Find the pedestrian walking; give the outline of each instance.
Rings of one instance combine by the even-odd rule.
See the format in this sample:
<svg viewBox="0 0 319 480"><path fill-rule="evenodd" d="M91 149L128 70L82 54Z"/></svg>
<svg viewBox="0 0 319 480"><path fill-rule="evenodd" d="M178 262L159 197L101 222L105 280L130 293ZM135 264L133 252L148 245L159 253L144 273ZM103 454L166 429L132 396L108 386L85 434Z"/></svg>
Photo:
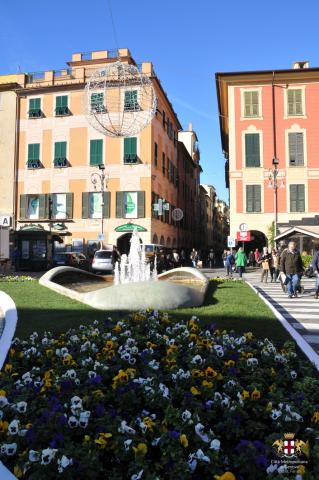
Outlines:
<svg viewBox="0 0 319 480"><path fill-rule="evenodd" d="M186 256L185 251L186 250L182 249L180 255L180 263L182 267L185 267L186 265Z"/></svg>
<svg viewBox="0 0 319 480"><path fill-rule="evenodd" d="M191 258L193 268L196 268L197 267L198 255L197 251L193 248L190 255L190 260Z"/></svg>
<svg viewBox="0 0 319 480"><path fill-rule="evenodd" d="M255 266L255 256L253 251L250 251L248 257L248 262L249 266Z"/></svg>
<svg viewBox="0 0 319 480"><path fill-rule="evenodd" d="M173 251L173 258L174 268L175 268L179 267L180 263L180 258L179 254L175 248Z"/></svg>
<svg viewBox="0 0 319 480"><path fill-rule="evenodd" d="M224 267L226 268L226 264L227 252L229 250L225 249L224 250L222 255L222 259Z"/></svg>
<svg viewBox="0 0 319 480"><path fill-rule="evenodd" d="M235 260L234 256L230 250L228 250L227 253L225 264L226 272L226 276L232 278L233 278L233 266L235 262Z"/></svg>
<svg viewBox="0 0 319 480"><path fill-rule="evenodd" d="M318 299L319 297L319 250L317 250L314 255L312 261L312 268L316 275L316 285L315 298Z"/></svg>
<svg viewBox="0 0 319 480"><path fill-rule="evenodd" d="M270 273L272 257L270 253L268 252L268 248L264 246L262 255L259 261L261 265L262 269L261 278L261 282L262 284L265 280L265 283L267 283L269 274Z"/></svg>
<svg viewBox="0 0 319 480"><path fill-rule="evenodd" d="M259 262L261 255L257 247L255 251L254 250L255 264L258 265L259 265Z"/></svg>
<svg viewBox="0 0 319 480"><path fill-rule="evenodd" d="M243 247L239 247L239 248L235 256L235 263L237 271L239 274L239 278L242 278L243 273L245 272L245 268L247 264L247 257L245 252L244 251Z"/></svg>
<svg viewBox="0 0 319 480"><path fill-rule="evenodd" d="M290 241L287 249L283 251L280 260L280 271L285 275L284 283L287 287L288 295L289 298L297 297L297 293L300 288L300 279L303 273L303 266L302 259L300 253L296 248L296 244L294 241Z"/></svg>
<svg viewBox="0 0 319 480"><path fill-rule="evenodd" d="M215 264L215 254L213 249L210 249L209 253L208 254L208 260L207 258L209 268L214 268Z"/></svg>
<svg viewBox="0 0 319 480"><path fill-rule="evenodd" d="M280 257L278 251L275 249L273 249L272 252L272 258L270 270L271 274L271 282L277 282L279 277L280 272L279 265Z"/></svg>

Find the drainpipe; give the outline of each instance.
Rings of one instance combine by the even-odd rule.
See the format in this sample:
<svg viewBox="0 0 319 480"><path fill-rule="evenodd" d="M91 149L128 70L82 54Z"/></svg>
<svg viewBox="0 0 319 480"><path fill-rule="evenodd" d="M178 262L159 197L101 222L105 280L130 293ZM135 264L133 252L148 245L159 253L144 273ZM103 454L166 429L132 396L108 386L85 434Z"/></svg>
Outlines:
<svg viewBox="0 0 319 480"><path fill-rule="evenodd" d="M18 187L18 170L19 148L19 137L20 115L20 99L19 95L17 91L15 91L16 97L16 111L15 134L15 139L14 162L14 171L13 194L13 220L12 225L14 232L16 232L17 224L17 209L18 201L17 197Z"/></svg>

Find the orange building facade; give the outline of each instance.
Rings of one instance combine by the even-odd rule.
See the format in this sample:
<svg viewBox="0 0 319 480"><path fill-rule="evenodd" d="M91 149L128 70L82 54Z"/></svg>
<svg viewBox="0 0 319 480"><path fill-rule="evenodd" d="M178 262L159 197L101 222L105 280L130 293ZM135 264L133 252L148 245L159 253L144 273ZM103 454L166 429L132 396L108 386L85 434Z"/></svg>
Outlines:
<svg viewBox="0 0 319 480"><path fill-rule="evenodd" d="M151 123L137 135L131 138L112 138L104 136L88 124L84 111L85 85L93 71L119 59L123 62L135 64L128 49L120 49L116 52L99 51L88 54L74 54L66 69L19 76L20 87L16 91L18 98L18 118L19 124L17 158L17 189L15 222L21 258L29 261L31 257L48 260L54 249L67 247L87 253L96 248L102 238L103 245L118 245L121 251L127 250L132 225L136 225L145 244L157 243L170 247L194 246L196 230L192 213L183 210L184 218L179 222L173 219L172 212L176 207L183 208L182 178L190 187L195 204L200 172L199 157L190 152L186 161L181 161L178 134L182 127L149 61L139 66L140 70L151 78L157 97L157 111ZM103 195L98 175L96 184L92 183L92 174L101 174L100 165L104 165L106 178ZM161 216L153 210L160 200L169 207ZM191 165L192 175L184 179L184 165ZM41 231L45 231L47 235L41 235Z"/></svg>
<svg viewBox="0 0 319 480"><path fill-rule="evenodd" d="M310 242L319 238L319 158L318 154L319 140L318 132L319 124L319 68L309 68L308 62L296 62L291 70L220 73L216 73L216 82L219 105L222 145L226 161L226 184L229 188L230 202L230 235L235 238L240 225L245 222L258 244L265 244L273 231L277 241L289 234L300 235L304 229L306 237L311 229Z"/></svg>

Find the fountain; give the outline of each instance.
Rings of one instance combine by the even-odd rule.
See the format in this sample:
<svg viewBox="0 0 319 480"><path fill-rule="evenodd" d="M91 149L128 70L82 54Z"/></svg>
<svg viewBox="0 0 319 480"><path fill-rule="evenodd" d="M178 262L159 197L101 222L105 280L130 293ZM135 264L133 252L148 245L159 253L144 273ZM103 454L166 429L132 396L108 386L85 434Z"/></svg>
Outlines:
<svg viewBox="0 0 319 480"><path fill-rule="evenodd" d="M157 260L155 255L154 268L151 273L151 265L146 261L145 250L145 246L141 243L139 235L136 229L134 229L132 235L130 242L130 250L128 255L122 254L120 263L116 262L114 270L114 285L118 285L126 283L133 283L153 280L157 280Z"/></svg>
<svg viewBox="0 0 319 480"><path fill-rule="evenodd" d="M129 254L121 256L121 260L115 264L114 276L103 277L71 267L57 267L48 271L40 278L39 283L55 291L98 309L107 310L127 310L131 311L149 308L164 310L202 305L208 283L207 278L197 269L185 267L177 268L157 275L157 259L155 255L153 270L146 258L144 246L141 242L138 232L133 230Z"/></svg>

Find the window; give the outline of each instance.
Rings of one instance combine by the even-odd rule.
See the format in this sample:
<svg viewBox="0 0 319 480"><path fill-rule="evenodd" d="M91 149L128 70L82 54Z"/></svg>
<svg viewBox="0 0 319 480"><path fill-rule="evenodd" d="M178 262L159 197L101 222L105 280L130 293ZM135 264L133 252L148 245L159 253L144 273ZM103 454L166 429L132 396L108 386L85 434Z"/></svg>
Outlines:
<svg viewBox="0 0 319 480"><path fill-rule="evenodd" d="M304 164L304 137L302 132L289 132L288 134L289 152L289 165L292 166L303 166Z"/></svg>
<svg viewBox="0 0 319 480"><path fill-rule="evenodd" d="M52 210L51 213L51 217L55 219L69 219L73 217L73 193L56 193L51 195L51 201L52 199L51 206Z"/></svg>
<svg viewBox="0 0 319 480"><path fill-rule="evenodd" d="M304 212L305 210L305 185L303 184L293 184L295 185L290 185L290 212Z"/></svg>
<svg viewBox="0 0 319 480"><path fill-rule="evenodd" d="M302 93L302 89L288 89L287 92L287 112L288 116L294 116L303 115Z"/></svg>
<svg viewBox="0 0 319 480"><path fill-rule="evenodd" d="M110 192L93 192L82 192L82 218L89 218L98 219L102 218L102 213L104 218L110 218L110 204L111 196Z"/></svg>
<svg viewBox="0 0 319 480"><path fill-rule="evenodd" d="M122 191L120 192L116 192L116 218L127 218L131 219L136 218L141 218L145 217L145 191L131 192Z"/></svg>
<svg viewBox="0 0 319 480"><path fill-rule="evenodd" d="M157 168L158 165L158 145L155 141L154 143L154 163Z"/></svg>
<svg viewBox="0 0 319 480"><path fill-rule="evenodd" d="M166 120L166 117L164 109L162 112L162 124L165 129Z"/></svg>
<svg viewBox="0 0 319 480"><path fill-rule="evenodd" d="M42 116L41 107L41 99L39 98L33 98L29 100L29 110L28 115L29 113L29 118L38 118Z"/></svg>
<svg viewBox="0 0 319 480"><path fill-rule="evenodd" d="M20 219L28 219L32 220L39 219L48 219L48 195L44 194L30 194L28 195L20 195Z"/></svg>
<svg viewBox="0 0 319 480"><path fill-rule="evenodd" d="M246 133L245 136L245 155L246 167L259 167L260 165L260 138L259 133Z"/></svg>
<svg viewBox="0 0 319 480"><path fill-rule="evenodd" d="M59 168L63 167L67 167L67 160L66 155L67 143L66 141L62 141L60 142L55 142L54 159L54 166Z"/></svg>
<svg viewBox="0 0 319 480"><path fill-rule="evenodd" d="M69 114L68 103L68 96L66 95L62 96L57 96L56 99L56 105L55 112L56 116L64 116Z"/></svg>
<svg viewBox="0 0 319 480"><path fill-rule="evenodd" d="M259 92L257 91L245 91L244 94L244 117L259 117Z"/></svg>
<svg viewBox="0 0 319 480"><path fill-rule="evenodd" d="M91 96L91 111L94 112L103 112L105 111L104 102L104 94L102 93L92 93Z"/></svg>
<svg viewBox="0 0 319 480"><path fill-rule="evenodd" d="M135 137L132 137L128 138L124 138L124 163L127 164L133 164L137 163L137 138Z"/></svg>
<svg viewBox="0 0 319 480"><path fill-rule="evenodd" d="M28 158L27 167L31 169L34 168L40 168L40 144L36 143L38 144L29 144L28 147Z"/></svg>
<svg viewBox="0 0 319 480"><path fill-rule="evenodd" d="M140 108L138 102L138 94L137 90L133 90L131 91L127 91L125 92L124 105L124 110L127 111L136 111L140 110Z"/></svg>
<svg viewBox="0 0 319 480"><path fill-rule="evenodd" d="M261 212L261 186L259 185L247 185L246 188L246 212L249 213L254 213Z"/></svg>
<svg viewBox="0 0 319 480"><path fill-rule="evenodd" d="M90 165L92 166L101 165L103 162L102 156L103 154L103 141L104 140L101 139L97 140L90 140Z"/></svg>
<svg viewBox="0 0 319 480"><path fill-rule="evenodd" d="M162 172L165 177L166 167L166 160L165 153L162 153Z"/></svg>

